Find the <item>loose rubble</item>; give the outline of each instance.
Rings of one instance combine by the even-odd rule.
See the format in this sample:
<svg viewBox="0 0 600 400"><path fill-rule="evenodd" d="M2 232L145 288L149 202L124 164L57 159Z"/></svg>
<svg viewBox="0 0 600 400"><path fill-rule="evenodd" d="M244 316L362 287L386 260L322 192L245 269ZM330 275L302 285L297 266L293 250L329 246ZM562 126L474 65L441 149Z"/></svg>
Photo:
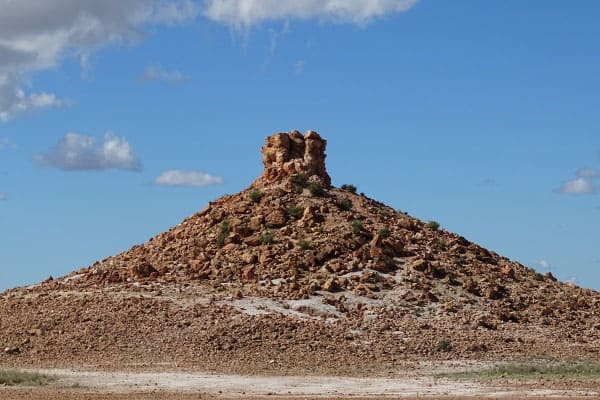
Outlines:
<svg viewBox="0 0 600 400"><path fill-rule="evenodd" d="M145 243L60 278L50 279L34 287L9 290L0 296L0 365L49 365L146 366L168 363L176 366L223 372L289 371L365 371L364 366L388 366L405 359L461 359L568 358L575 357L598 358L600 350L600 293L557 281L550 273L543 275L456 235L393 209L363 195L333 187L325 168L325 141L314 131L303 135L296 131L269 136L263 149L264 173L247 190L212 201L205 209Z"/></svg>

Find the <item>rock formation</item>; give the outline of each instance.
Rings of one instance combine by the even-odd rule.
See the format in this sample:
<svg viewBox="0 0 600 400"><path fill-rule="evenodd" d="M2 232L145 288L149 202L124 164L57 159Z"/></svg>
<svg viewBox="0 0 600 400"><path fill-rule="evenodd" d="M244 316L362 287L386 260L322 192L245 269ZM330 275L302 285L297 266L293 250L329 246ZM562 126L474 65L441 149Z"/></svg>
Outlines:
<svg viewBox="0 0 600 400"><path fill-rule="evenodd" d="M297 131L292 131L288 133L278 133L268 137L265 144L262 148L262 158L264 166L263 174L254 182L254 186L258 188L281 182L293 175L304 174L314 181L318 181L327 187L331 185L331 180L326 170L325 163L325 150L327 142L317 132L309 131L303 135Z"/></svg>
<svg viewBox="0 0 600 400"><path fill-rule="evenodd" d="M270 135L263 148L264 172L251 188L210 202L206 208L148 241L65 276L0 294L0 350L0 366L41 366L106 365L128 368L132 365L174 365L232 373L327 371L332 374L350 368L360 372L398 370L397 360L449 359L598 358L600 343L600 293L557 281L550 273L541 274L457 235L359 194L354 186L332 187L325 166L325 140L311 130L304 135L294 132Z"/></svg>

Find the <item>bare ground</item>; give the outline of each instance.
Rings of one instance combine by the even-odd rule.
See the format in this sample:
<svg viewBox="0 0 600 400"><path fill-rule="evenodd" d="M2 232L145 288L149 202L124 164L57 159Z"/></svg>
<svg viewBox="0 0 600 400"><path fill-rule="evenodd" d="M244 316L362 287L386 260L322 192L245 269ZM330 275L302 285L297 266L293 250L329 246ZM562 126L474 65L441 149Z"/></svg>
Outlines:
<svg viewBox="0 0 600 400"><path fill-rule="evenodd" d="M533 382L487 381L463 381L436 377L439 373L469 367L473 364L436 364L424 363L417 369L391 377L369 377L365 378L321 376L260 376L218 375L189 372L115 372L80 370L35 370L58 378L51 385L40 388L16 388L0 387L0 399L56 399L64 400L127 399L154 399L249 398L335 399L344 398L362 399L381 398L396 398L465 399L492 398L515 399L524 397L561 399L600 398L600 381L537 381Z"/></svg>

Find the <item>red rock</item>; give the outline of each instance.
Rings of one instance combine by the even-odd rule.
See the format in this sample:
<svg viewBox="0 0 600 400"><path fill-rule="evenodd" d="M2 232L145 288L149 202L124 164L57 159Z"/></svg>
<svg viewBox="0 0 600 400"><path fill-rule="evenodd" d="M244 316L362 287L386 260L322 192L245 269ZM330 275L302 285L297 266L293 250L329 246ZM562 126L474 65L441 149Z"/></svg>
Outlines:
<svg viewBox="0 0 600 400"><path fill-rule="evenodd" d="M304 174L318 180L326 186L330 186L331 181L325 167L325 155L326 141L315 132L309 130L304 136L296 130L288 133L280 133L268 137L262 149L264 171L260 178L253 183L254 187L261 188L277 182L281 182L293 175Z"/></svg>

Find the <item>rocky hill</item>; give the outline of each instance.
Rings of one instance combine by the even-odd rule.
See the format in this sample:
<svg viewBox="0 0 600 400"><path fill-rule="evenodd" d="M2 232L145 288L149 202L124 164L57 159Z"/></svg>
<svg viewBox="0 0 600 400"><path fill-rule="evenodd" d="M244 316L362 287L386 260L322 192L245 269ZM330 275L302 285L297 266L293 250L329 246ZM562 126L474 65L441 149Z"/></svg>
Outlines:
<svg viewBox="0 0 600 400"><path fill-rule="evenodd" d="M247 190L212 201L205 209L145 243L60 278L50 279L39 285L7 291L0 298L0 345L5 348L0 365L83 365L150 368L164 366L232 372L283 371L313 371L379 373L407 360L433 359L598 358L600 349L600 293L557 281L550 273L543 275L440 228L437 223L418 220L356 192L352 185L334 188L325 166L325 141L315 132L293 132L270 135L262 149L264 172Z"/></svg>

